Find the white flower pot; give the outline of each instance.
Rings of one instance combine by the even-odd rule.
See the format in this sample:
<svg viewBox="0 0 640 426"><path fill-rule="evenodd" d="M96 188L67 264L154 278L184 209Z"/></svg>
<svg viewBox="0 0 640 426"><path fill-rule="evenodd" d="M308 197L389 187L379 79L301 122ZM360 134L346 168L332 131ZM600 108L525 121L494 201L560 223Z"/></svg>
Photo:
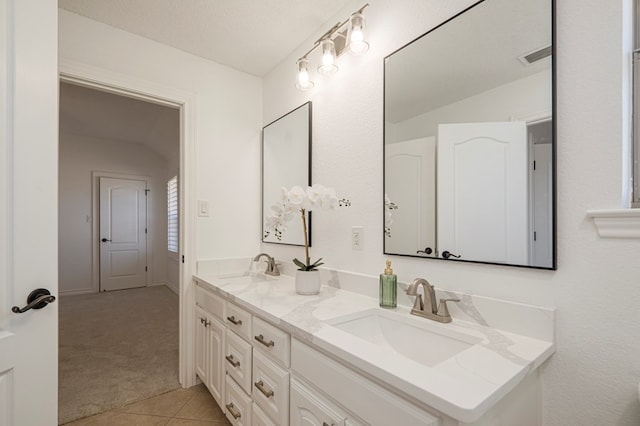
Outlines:
<svg viewBox="0 0 640 426"><path fill-rule="evenodd" d="M307 271L297 270L295 278L295 287L296 293L303 295L314 295L319 293L320 289L320 275L319 270L315 270Z"/></svg>

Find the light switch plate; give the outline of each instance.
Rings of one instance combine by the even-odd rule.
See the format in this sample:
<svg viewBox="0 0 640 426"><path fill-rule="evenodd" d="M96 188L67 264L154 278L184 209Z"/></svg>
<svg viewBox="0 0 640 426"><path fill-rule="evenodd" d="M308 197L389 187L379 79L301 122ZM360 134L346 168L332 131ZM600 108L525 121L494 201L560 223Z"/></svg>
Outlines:
<svg viewBox="0 0 640 426"><path fill-rule="evenodd" d="M208 217L209 215L209 202L205 200L198 200L197 205L198 216L201 217Z"/></svg>

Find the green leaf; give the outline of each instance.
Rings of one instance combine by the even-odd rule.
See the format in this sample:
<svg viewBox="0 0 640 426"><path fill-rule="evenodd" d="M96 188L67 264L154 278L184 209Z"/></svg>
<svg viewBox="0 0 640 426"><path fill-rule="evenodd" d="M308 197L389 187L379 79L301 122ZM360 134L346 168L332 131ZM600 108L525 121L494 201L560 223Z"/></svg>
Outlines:
<svg viewBox="0 0 640 426"><path fill-rule="evenodd" d="M296 258L294 258L293 261L293 263L297 265L300 269L301 270L307 270L307 265L306 265Z"/></svg>

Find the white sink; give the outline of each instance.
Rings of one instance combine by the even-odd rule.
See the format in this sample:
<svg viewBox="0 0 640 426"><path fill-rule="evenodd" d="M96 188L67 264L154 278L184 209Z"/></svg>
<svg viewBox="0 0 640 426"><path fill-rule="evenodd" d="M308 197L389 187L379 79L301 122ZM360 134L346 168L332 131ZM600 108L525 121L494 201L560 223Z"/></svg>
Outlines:
<svg viewBox="0 0 640 426"><path fill-rule="evenodd" d="M427 366L432 367L452 357L478 343L482 339L462 334L453 330L446 330L446 325L434 324L428 324L431 320L415 317L411 317L392 312L375 309L332 320L329 324L357 338L394 352L405 357Z"/></svg>
<svg viewBox="0 0 640 426"><path fill-rule="evenodd" d="M268 276L263 273L259 273L247 271L243 272L233 273L216 275L215 279L223 283L230 284L236 284L255 283L268 281L274 279Z"/></svg>

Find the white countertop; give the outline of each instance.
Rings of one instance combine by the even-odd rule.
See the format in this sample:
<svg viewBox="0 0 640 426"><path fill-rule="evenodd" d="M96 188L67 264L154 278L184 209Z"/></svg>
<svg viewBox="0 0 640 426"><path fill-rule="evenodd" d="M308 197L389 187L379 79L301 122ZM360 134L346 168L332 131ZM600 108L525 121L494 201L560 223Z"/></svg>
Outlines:
<svg viewBox="0 0 640 426"><path fill-rule="evenodd" d="M390 311L378 307L378 299L353 292L323 285L319 295L303 296L295 293L293 277L283 275L274 278L256 274L240 278L229 278L203 273L193 278L223 297L278 326L300 340L318 347L341 361L362 371L399 392L462 422L473 422L479 418L551 355L555 350L554 340L531 337L486 326L486 321L461 320L480 316L480 311L474 304L474 297L463 298L460 308L451 309L453 319L452 323L444 324L410 315L407 307L400 306L392 311L422 325L427 321L431 330L468 336L469 340L477 343L437 365L430 367L368 342L330 325L336 318L371 310ZM551 316L546 308L539 308L543 319ZM525 310L532 310L530 305L520 305ZM528 321L521 317L513 321ZM518 304L514 304L517 312Z"/></svg>

